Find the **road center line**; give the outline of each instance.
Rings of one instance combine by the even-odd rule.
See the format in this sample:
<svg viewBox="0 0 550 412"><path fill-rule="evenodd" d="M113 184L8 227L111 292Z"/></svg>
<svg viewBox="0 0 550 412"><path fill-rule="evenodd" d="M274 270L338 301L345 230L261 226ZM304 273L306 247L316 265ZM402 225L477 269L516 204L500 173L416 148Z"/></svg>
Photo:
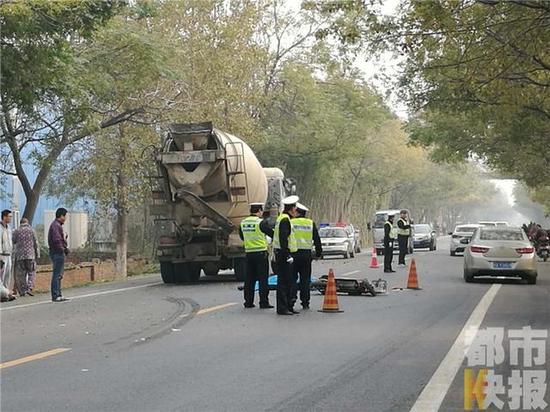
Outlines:
<svg viewBox="0 0 550 412"><path fill-rule="evenodd" d="M19 365L33 361L42 359L59 354L65 352L70 351L70 348L58 348L39 353L21 358L6 362L0 364L0 369L3 369Z"/></svg>
<svg viewBox="0 0 550 412"><path fill-rule="evenodd" d="M110 294L119 292L123 292L133 290L155 286L164 284L162 282L157 282L157 283L135 286L104 291L91 293L87 294L74 296L70 296L70 299L73 300L84 298L92 297ZM29 307L51 303L55 303L50 300L41 301L27 304L18 305L1 308L0 307L0 311L7 311L15 309ZM54 304L60 304L59 302Z"/></svg>
<svg viewBox="0 0 550 412"><path fill-rule="evenodd" d="M232 303L228 303L210 307L198 310L196 314L199 315L205 314L220 310L229 307L239 304L236 302L230 302Z"/></svg>
<svg viewBox="0 0 550 412"><path fill-rule="evenodd" d="M469 349L490 306L502 284L493 284L481 299L465 324L459 335L433 375L417 399L410 412L437 412L439 409L451 385L463 362L465 355Z"/></svg>

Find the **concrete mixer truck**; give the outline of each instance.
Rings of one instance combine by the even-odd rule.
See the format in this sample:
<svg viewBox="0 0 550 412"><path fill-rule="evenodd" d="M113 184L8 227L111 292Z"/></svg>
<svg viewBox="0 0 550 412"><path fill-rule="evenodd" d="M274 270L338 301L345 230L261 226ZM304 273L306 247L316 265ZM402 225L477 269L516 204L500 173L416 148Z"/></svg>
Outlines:
<svg viewBox="0 0 550 412"><path fill-rule="evenodd" d="M162 278L165 283L193 282L199 279L203 270L206 275L216 275L220 270L233 269L238 280L243 280L246 274L246 268L243 244L238 235L238 228L242 219L249 215L249 203L260 202L266 204L266 210L273 222L281 208L281 199L295 192L294 181L285 178L283 172L276 168L263 168L249 146L237 137L214 128L211 122L187 124L171 124L161 150L155 154L158 171L157 180L158 184L154 186L151 214L154 218L157 238L156 247Z"/></svg>

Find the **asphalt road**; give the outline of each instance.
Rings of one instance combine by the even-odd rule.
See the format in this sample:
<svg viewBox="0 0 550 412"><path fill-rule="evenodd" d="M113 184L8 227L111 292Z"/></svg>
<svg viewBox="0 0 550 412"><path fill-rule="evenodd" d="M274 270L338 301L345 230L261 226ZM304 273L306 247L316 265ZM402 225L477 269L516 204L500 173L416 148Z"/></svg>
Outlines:
<svg viewBox="0 0 550 412"><path fill-rule="evenodd" d="M427 384L433 389L434 373L440 369L466 323L482 299L493 287L494 282L463 283L461 257L449 257L447 239L440 239L439 251L415 251L421 291L392 291L386 296L338 296L342 314L318 313L323 297L317 293L312 294L312 309L297 316L276 316L274 310L244 309L237 282L225 277L193 285L163 285L159 276L140 277L126 281L67 290L64 295L75 298L65 303L51 303L45 295L1 305L1 411L408 411L417 403ZM538 285L526 285L516 281L502 282L482 319L481 328L488 326L519 328L526 325L548 330L550 326L550 264L540 264ZM380 269L369 269L370 256L364 253L351 260L329 259L314 263L314 274L323 275L332 267L338 276L388 280L391 286L406 286L407 269L385 276ZM463 368L467 365L463 361L458 372L450 376L449 388L441 391L442 411L463 410ZM550 359L550 347L546 344L546 358ZM509 372L510 366L502 366L503 373ZM270 298L274 304L276 295L272 292Z"/></svg>

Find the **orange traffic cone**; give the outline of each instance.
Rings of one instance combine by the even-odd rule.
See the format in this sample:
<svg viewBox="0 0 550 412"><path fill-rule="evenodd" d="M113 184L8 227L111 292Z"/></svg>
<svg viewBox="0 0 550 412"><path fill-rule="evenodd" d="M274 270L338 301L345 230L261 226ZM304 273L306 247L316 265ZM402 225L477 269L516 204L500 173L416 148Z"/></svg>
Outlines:
<svg viewBox="0 0 550 412"><path fill-rule="evenodd" d="M334 313L340 313L344 311L339 310L339 306L338 301L336 290L336 284L333 270L329 268L328 281L325 292L324 300L322 308L319 312Z"/></svg>
<svg viewBox="0 0 550 412"><path fill-rule="evenodd" d="M376 248L373 248L371 256L372 256L371 259L370 268L378 268L380 267L378 262L377 257Z"/></svg>
<svg viewBox="0 0 550 412"><path fill-rule="evenodd" d="M418 279L415 260L411 259L408 281L407 285L407 289L410 289L421 290L418 283Z"/></svg>

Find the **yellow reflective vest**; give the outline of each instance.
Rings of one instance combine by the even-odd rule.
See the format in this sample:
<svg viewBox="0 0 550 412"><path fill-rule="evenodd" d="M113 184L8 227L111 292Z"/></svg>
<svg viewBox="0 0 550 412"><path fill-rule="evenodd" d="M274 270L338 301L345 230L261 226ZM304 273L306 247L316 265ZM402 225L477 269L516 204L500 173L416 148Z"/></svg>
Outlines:
<svg viewBox="0 0 550 412"><path fill-rule="evenodd" d="M292 230L294 234L294 238L296 242L296 246L298 250L309 250L311 251L313 243L313 220L303 217L298 218L291 219L292 226Z"/></svg>
<svg viewBox="0 0 550 412"><path fill-rule="evenodd" d="M394 226L389 220L385 222L385 225L390 225L390 230L389 235L390 239L395 239L397 236L397 231L395 226Z"/></svg>
<svg viewBox="0 0 550 412"><path fill-rule="evenodd" d="M267 241L266 236L260 229L260 224L262 221L262 219L256 216L249 216L241 221L241 229L243 236L243 240L245 251L246 253L266 251L268 245Z"/></svg>
<svg viewBox="0 0 550 412"><path fill-rule="evenodd" d="M411 229L402 229L398 226L397 231L397 234L403 236L410 236L411 231L409 230ZM400 220L402 223L403 221L403 225L408 225L409 223L405 220L401 218L398 221L398 225L399 225Z"/></svg>
<svg viewBox="0 0 550 412"><path fill-rule="evenodd" d="M289 220L291 227L291 231L290 235L288 239L288 246L291 253L293 253L297 251L296 241L294 235L294 231L293 227L292 222L289 215L285 213L281 213L277 218L275 227L274 229L273 248L279 250L281 249L279 233L280 227L280 223L285 219Z"/></svg>

